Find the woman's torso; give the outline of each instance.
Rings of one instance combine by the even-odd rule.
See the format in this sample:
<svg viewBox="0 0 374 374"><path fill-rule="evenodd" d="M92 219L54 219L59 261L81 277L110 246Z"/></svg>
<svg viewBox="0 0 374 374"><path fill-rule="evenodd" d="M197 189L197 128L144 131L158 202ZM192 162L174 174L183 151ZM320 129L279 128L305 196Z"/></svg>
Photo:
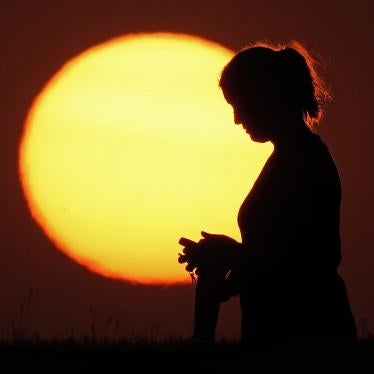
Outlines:
<svg viewBox="0 0 374 374"><path fill-rule="evenodd" d="M297 143L276 149L268 160L250 192L239 209L238 222L245 250L251 252L248 261L253 261L243 279L241 292L242 318L256 315L256 330L259 335L283 334L299 335L306 331L318 333L319 329L326 330L334 319L340 323L332 330L342 330L344 323L343 319L350 320L350 312L344 284L337 271L341 258L340 246L339 217L341 197L341 189L339 176L331 156L326 146L317 135L311 133Z"/></svg>

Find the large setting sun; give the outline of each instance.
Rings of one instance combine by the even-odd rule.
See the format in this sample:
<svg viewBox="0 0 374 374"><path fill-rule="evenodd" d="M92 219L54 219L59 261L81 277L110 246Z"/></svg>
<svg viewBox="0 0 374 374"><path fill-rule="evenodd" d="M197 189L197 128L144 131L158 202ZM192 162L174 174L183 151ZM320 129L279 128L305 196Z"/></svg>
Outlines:
<svg viewBox="0 0 374 374"><path fill-rule="evenodd" d="M191 282L188 274L176 259L181 248L178 241L181 236L199 240L201 230L229 235L240 240L237 218L238 209L272 150L271 144L254 144L241 127L234 124L231 106L226 103L218 85L220 72L234 53L214 42L183 34L152 33L127 35L90 48L66 63L46 85L36 98L29 112L20 145L19 169L22 186L32 215L56 247L80 264L104 276L145 284L174 284Z"/></svg>

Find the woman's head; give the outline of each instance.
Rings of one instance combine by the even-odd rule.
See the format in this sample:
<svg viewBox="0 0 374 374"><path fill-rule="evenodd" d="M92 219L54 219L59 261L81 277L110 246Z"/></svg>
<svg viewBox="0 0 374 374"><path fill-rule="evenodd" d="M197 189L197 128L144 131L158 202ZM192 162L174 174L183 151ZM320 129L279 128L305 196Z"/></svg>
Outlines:
<svg viewBox="0 0 374 374"><path fill-rule="evenodd" d="M268 43L258 43L245 48L236 54L223 70L219 84L227 101L234 107L235 123L241 123L250 133L253 140L264 141L270 140L273 132L279 130L278 126L287 126L287 123L305 121L312 129L320 120L323 113L323 106L332 98L324 83L317 73L317 63L300 43L292 42L286 45L272 45Z"/></svg>

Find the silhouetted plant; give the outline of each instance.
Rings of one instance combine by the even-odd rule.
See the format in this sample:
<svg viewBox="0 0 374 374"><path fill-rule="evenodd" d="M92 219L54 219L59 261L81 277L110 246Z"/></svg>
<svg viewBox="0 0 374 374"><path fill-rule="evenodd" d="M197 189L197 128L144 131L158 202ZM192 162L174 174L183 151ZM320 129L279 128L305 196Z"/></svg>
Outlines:
<svg viewBox="0 0 374 374"><path fill-rule="evenodd" d="M28 289L25 295L21 301L17 314L11 318L10 325L10 338L16 341L21 339L25 339L27 336L27 325L31 307L35 301L39 293L32 287Z"/></svg>
<svg viewBox="0 0 374 374"><path fill-rule="evenodd" d="M159 316L152 321L150 325L150 332L149 337L151 341L158 341L159 337L160 329L162 325L162 318Z"/></svg>
<svg viewBox="0 0 374 374"><path fill-rule="evenodd" d="M97 312L95 308L91 306L89 307L89 311L90 313L92 318L90 326L90 336L92 341L96 341L97 335L96 330L96 324Z"/></svg>
<svg viewBox="0 0 374 374"><path fill-rule="evenodd" d="M110 314L106 316L101 314L97 308L90 306L89 308L89 312L91 316L91 322L89 328L89 335L84 335L83 338L86 342L96 343L99 341L120 340L122 337L120 331L121 324L119 319L114 314Z"/></svg>

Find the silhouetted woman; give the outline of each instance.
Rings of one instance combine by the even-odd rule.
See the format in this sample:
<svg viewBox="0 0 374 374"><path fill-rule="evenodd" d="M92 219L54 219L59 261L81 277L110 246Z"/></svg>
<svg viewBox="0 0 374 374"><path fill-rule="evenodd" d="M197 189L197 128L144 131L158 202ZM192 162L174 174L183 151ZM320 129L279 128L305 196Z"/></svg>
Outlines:
<svg viewBox="0 0 374 374"><path fill-rule="evenodd" d="M355 326L343 280L337 271L341 260L341 248L339 228L341 189L339 175L328 149L320 137L311 130L321 119L323 106L331 97L316 72L316 64L300 44L294 42L285 47L276 47L264 44L248 47L236 54L223 70L220 81L220 85L226 100L233 108L234 122L244 128L254 142L273 142L274 150L239 210L238 223L242 238L242 244L227 236L201 232L204 237L197 245L185 243L184 258L179 262L188 262L187 270L200 266L205 261L191 255L195 247L199 253L210 253L211 259L217 254L222 265L215 265L213 260L204 260L227 271L229 267L232 273L224 283L222 300L227 300L231 296L239 294L242 314L241 324L242 342L265 343L292 341L309 341L314 338L325 341L354 342L356 338Z"/></svg>

